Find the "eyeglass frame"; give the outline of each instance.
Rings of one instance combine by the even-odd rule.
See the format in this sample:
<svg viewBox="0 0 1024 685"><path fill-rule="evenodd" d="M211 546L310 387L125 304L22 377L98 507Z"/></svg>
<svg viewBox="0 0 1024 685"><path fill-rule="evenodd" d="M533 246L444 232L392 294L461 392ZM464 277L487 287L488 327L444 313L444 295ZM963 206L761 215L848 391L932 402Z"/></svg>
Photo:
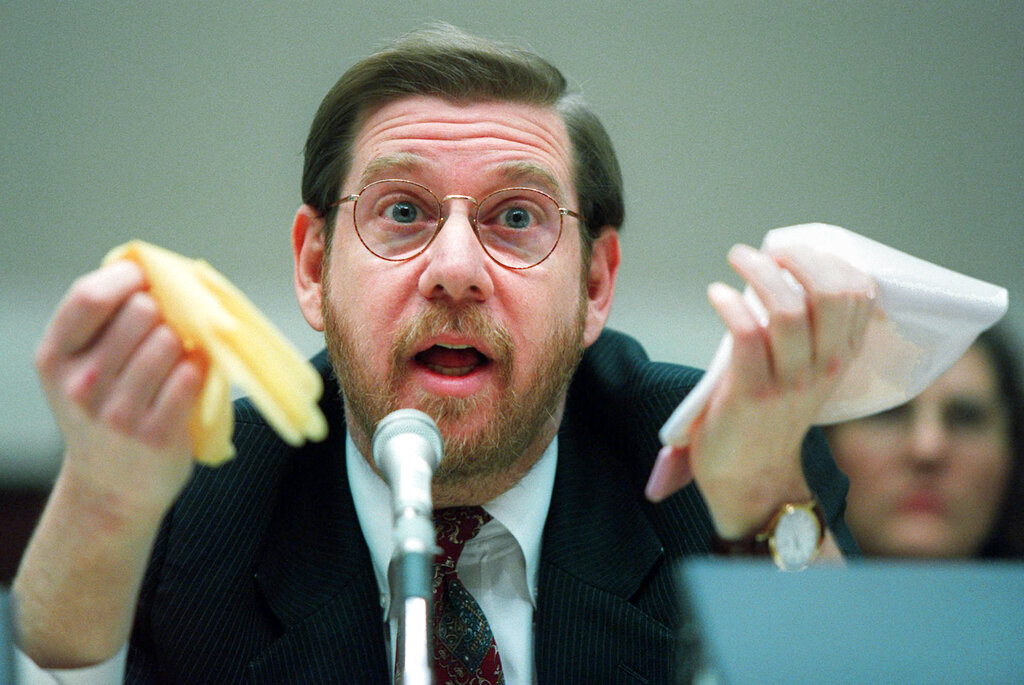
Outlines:
<svg viewBox="0 0 1024 685"><path fill-rule="evenodd" d="M332 203L328 208L334 208L348 202L353 202L353 226L357 236L366 249L377 258L391 262L404 262L415 258L427 250L441 231L450 215L446 215L444 208L448 200L465 200L471 202L475 208L472 215L467 215L474 234L486 255L498 265L511 270L524 270L533 268L546 261L558 246L564 227L564 217L568 215L585 224L585 219L577 212L564 207L550 194L536 188L525 186L513 186L494 190L479 200L471 196L458 194L450 194L440 198L429 188L423 184L405 179L387 178L368 182L356 193L345 196ZM526 190L538 193L551 200L557 209L559 217L559 231L551 248L539 261L526 266L510 266L498 260L487 247L481 237L477 223L480 206L496 194L517 190ZM369 247L359 230L355 211L359 198L372 186L389 182L396 182L416 186L434 198L440 209L435 228L429 240L419 249L410 255L399 258L384 257Z"/></svg>

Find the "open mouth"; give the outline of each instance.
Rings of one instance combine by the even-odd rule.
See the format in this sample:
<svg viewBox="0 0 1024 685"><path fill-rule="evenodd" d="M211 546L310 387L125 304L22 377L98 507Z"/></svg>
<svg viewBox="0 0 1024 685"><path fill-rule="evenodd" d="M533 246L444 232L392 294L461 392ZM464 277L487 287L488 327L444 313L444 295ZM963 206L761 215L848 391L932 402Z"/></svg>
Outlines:
<svg viewBox="0 0 1024 685"><path fill-rule="evenodd" d="M415 361L436 373L447 376L465 376L490 363L489 358L470 345L437 343L413 356Z"/></svg>

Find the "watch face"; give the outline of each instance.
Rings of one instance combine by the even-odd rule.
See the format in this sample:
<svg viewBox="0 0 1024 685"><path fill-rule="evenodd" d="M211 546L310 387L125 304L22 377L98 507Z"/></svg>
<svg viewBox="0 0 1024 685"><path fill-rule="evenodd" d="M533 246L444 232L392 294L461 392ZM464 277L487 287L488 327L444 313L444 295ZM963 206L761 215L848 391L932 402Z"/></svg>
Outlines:
<svg viewBox="0 0 1024 685"><path fill-rule="evenodd" d="M793 508L779 519L773 535L773 544L778 563L783 569L797 569L802 568L811 562L816 554L821 530L816 516L812 512L802 508Z"/></svg>

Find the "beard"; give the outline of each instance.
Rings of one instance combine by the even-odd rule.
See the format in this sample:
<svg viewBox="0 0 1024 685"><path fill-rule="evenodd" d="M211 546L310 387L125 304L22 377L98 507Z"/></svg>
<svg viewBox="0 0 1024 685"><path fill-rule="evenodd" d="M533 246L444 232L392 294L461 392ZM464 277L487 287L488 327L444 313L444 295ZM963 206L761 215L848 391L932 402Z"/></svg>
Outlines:
<svg viewBox="0 0 1024 685"><path fill-rule="evenodd" d="M360 326L336 315L325 295L323 310L327 348L353 428L369 440L378 422L391 412L400 408L399 389L409 372L409 362L419 341L440 333L458 333L484 342L493 356L488 363L498 365L499 392L487 396L451 397L418 392L410 404L433 418L442 433L445 454L434 474L435 483L456 485L473 478L502 473L513 467L543 434L548 423L553 438L560 406L584 350L583 335L588 305L583 284L574 317L558 322L539 345L539 361L519 390L512 387L515 352L509 330L485 314L477 305L456 307L448 304L431 304L399 329L389 351L390 365L385 379L373 374L363 361L376 351L368 335L360 335ZM470 433L464 424L478 415L484 417L481 427Z"/></svg>

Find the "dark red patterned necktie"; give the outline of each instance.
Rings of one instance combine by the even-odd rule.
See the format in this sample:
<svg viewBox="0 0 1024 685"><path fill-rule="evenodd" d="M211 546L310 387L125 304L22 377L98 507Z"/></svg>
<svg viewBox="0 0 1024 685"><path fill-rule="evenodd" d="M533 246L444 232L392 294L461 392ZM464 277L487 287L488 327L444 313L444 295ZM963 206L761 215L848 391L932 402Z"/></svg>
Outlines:
<svg viewBox="0 0 1024 685"><path fill-rule="evenodd" d="M466 589L456 574L456 565L466 542L476 535L480 529L492 517L479 507L456 507L434 511L438 545L443 551L436 558L433 581L434 618L433 627L433 668L435 685L503 685L504 681L500 659L490 627L479 605Z"/></svg>

